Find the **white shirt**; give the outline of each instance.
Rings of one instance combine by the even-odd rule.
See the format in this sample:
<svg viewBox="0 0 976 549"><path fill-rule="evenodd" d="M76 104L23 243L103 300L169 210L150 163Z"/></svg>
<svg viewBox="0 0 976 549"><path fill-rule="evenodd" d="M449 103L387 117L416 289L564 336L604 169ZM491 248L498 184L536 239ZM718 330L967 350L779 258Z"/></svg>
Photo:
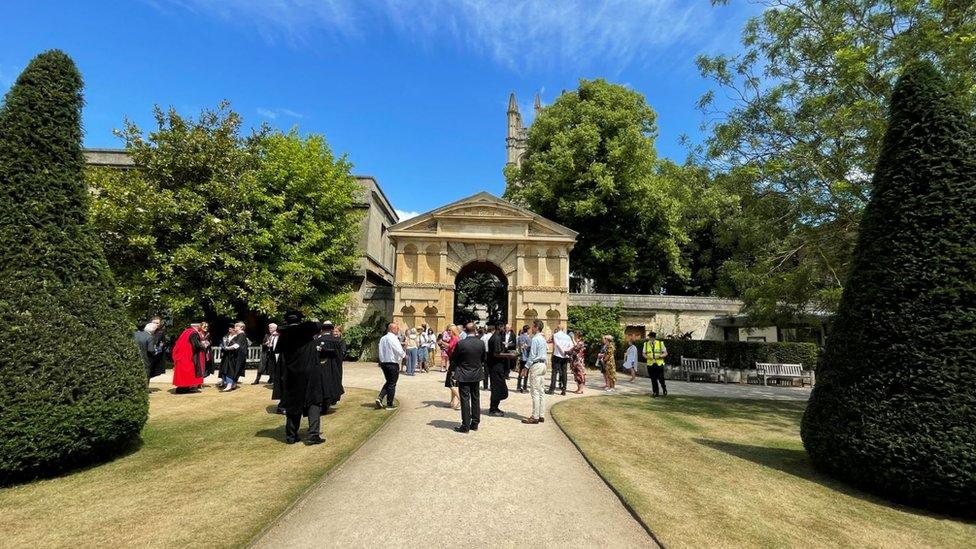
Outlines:
<svg viewBox="0 0 976 549"><path fill-rule="evenodd" d="M624 361L622 365L625 369L630 369L635 367L638 357L638 350L636 346L632 344L627 349Z"/></svg>
<svg viewBox="0 0 976 549"><path fill-rule="evenodd" d="M481 338L484 344L486 352L487 351L489 350L489 341L493 334L492 333L488 333L486 332Z"/></svg>
<svg viewBox="0 0 976 549"><path fill-rule="evenodd" d="M378 353L380 363L399 363L405 357L406 353L401 344L397 335L391 332L389 332L381 338L379 342Z"/></svg>
<svg viewBox="0 0 976 549"><path fill-rule="evenodd" d="M571 350L573 346L572 340L566 332L559 330L553 334L553 340L554 348L553 355L560 358L565 358L565 354Z"/></svg>

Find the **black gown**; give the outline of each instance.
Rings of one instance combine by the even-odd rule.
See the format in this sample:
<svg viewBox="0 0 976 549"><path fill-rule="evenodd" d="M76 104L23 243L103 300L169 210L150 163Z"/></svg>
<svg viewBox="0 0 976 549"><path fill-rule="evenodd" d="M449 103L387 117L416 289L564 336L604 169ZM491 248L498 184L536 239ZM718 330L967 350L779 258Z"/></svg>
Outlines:
<svg viewBox="0 0 976 549"><path fill-rule="evenodd" d="M488 376L490 380L491 390L491 399L492 407L496 409L500 402L508 398L509 392L506 381L508 374L508 359L503 357L497 356L508 352L504 343L504 334L500 331L494 334L489 340L487 357L488 369Z"/></svg>
<svg viewBox="0 0 976 549"><path fill-rule="evenodd" d="M338 403L344 391L342 384L342 365L345 354L345 345L342 339L331 333L324 333L316 336L316 345L319 352L320 366L320 375L322 379L323 394L324 398L323 409L334 404Z"/></svg>
<svg viewBox="0 0 976 549"><path fill-rule="evenodd" d="M324 405L326 399L316 339L316 335L321 331L321 324L317 322L307 321L301 323L289 324L279 329L278 351L281 355L279 367L281 384L276 382L274 393L280 394L281 400L280 406L290 411L301 409L305 416L309 405Z"/></svg>

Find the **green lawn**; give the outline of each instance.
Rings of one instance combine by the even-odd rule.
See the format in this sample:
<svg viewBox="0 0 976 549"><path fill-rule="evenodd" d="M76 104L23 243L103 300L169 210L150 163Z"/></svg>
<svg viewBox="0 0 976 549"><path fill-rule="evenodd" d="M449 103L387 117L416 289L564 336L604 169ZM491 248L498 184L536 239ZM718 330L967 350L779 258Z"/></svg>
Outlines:
<svg viewBox="0 0 976 549"><path fill-rule="evenodd" d="M564 401L553 407L552 416L667 547L976 547L976 525L896 505L848 487L813 471L801 444L799 426L805 403L705 398L674 396L664 399L630 396L582 398Z"/></svg>
<svg viewBox="0 0 976 549"><path fill-rule="evenodd" d="M324 444L316 446L284 445L284 417L269 412L270 392L265 386L247 386L228 394L218 394L213 387L194 395L169 394L168 386L158 385L150 395L150 418L143 432L141 447L111 462L59 477L0 490L0 547L238 547L248 542L313 484L353 452L391 416L391 412L372 410L374 392L349 388L334 413L322 417Z"/></svg>

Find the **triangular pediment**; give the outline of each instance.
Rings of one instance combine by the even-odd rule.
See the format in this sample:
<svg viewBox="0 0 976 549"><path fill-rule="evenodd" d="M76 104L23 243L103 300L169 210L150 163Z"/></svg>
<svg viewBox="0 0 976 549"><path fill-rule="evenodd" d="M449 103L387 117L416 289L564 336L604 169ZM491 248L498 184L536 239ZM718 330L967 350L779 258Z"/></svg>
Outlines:
<svg viewBox="0 0 976 549"><path fill-rule="evenodd" d="M548 236L575 239L577 232L486 192L481 192L396 224L389 228L391 233L427 233L436 232L438 219L498 220L524 220L529 226L529 235Z"/></svg>

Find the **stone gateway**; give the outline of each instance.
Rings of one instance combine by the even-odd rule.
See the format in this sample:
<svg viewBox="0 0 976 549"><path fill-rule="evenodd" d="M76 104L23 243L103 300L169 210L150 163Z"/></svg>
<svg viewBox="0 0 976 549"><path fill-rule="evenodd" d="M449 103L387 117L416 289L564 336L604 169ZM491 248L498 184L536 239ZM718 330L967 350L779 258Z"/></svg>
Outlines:
<svg viewBox="0 0 976 549"><path fill-rule="evenodd" d="M576 232L486 192L479 193L399 223L388 229L396 250L393 320L407 327L417 327L425 323L438 332L453 322L456 279L470 270L488 271L499 277L507 286L506 319L514 326L520 326L537 318L544 320L548 326L566 323L569 293L569 253L576 241Z"/></svg>

